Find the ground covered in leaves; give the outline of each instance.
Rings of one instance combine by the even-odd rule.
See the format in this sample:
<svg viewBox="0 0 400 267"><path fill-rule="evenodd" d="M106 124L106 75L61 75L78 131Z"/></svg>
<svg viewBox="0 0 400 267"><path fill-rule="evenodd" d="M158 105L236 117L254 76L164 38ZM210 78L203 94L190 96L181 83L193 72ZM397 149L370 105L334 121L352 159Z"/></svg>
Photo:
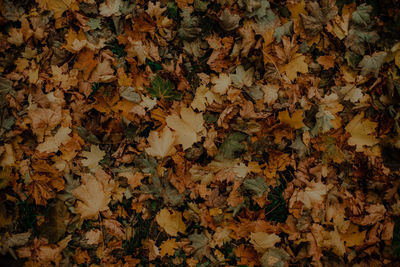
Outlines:
<svg viewBox="0 0 400 267"><path fill-rule="evenodd" d="M158 1L130 0L1 0L0 5L0 191L0 253L8 256L8 266L160 266L397 266L400 253L400 199L399 195L400 143L399 130L400 54L400 3L395 0L371 1L331 0L314 1L304 0L162 0Z"/></svg>

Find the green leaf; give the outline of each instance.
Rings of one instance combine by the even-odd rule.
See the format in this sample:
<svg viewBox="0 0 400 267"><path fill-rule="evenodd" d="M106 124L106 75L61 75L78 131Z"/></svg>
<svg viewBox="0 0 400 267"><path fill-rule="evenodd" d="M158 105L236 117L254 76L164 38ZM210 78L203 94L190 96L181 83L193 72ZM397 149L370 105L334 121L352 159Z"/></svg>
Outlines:
<svg viewBox="0 0 400 267"><path fill-rule="evenodd" d="M268 186L265 182L263 178L259 176L258 176L254 179L248 179L244 180L243 184L245 188L246 189L250 191L254 194L255 194L259 197L261 197L262 196L264 192L268 190Z"/></svg>
<svg viewBox="0 0 400 267"><path fill-rule="evenodd" d="M216 157L217 160L229 159L233 159L238 156L237 155L238 153L243 152L246 148L245 144L239 143L247 138L247 135L243 133L239 132L235 132L228 135L228 136L222 144Z"/></svg>
<svg viewBox="0 0 400 267"><path fill-rule="evenodd" d="M181 98L181 94L175 90L174 91L175 87L174 85L171 81L167 80L163 80L160 76L157 75L151 82L152 86L147 88L147 90L154 98L168 100L180 100Z"/></svg>

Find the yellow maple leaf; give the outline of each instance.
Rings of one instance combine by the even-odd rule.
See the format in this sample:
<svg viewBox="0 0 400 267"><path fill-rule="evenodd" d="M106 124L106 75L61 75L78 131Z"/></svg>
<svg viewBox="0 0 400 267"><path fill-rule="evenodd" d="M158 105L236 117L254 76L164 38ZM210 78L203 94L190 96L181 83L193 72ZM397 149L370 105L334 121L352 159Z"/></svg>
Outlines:
<svg viewBox="0 0 400 267"><path fill-rule="evenodd" d="M175 134L168 127L164 127L164 129L160 132L154 131L150 132L148 139L147 139L150 145L150 147L146 148L146 151L149 155L162 158L170 155L174 153L175 151L174 145L175 141Z"/></svg>
<svg viewBox="0 0 400 267"><path fill-rule="evenodd" d="M191 108L184 108L186 107L182 108L181 107L180 116L175 114L167 116L166 119L167 125L176 132L177 138L176 140L178 144L182 144L184 150L192 146L196 142L200 141L199 133L205 129L203 125L204 121L202 113L198 113L194 112Z"/></svg>
<svg viewBox="0 0 400 267"><path fill-rule="evenodd" d="M173 211L171 212L166 208L164 208L157 214L155 220L156 218L157 223L164 229L166 233L172 236L177 236L178 232L185 233L186 229L186 226L182 220L182 213L177 211Z"/></svg>
<svg viewBox="0 0 400 267"><path fill-rule="evenodd" d="M376 137L372 135L374 133L378 123L372 121L364 118L364 111L355 116L344 129L352 135L348 140L348 145L356 146L356 151L359 152L363 151L363 146L371 146L375 145L380 142Z"/></svg>
<svg viewBox="0 0 400 267"><path fill-rule="evenodd" d="M305 60L305 56L301 54L296 53L292 58L290 62L285 65L281 66L279 69L281 73L285 72L287 77L292 81L294 81L297 76L297 72L303 73L307 73L308 71L308 64L303 60Z"/></svg>
<svg viewBox="0 0 400 267"><path fill-rule="evenodd" d="M97 169L99 161L100 161L104 158L105 154L105 152L101 150L98 146L95 145L91 145L90 152L86 151L83 151L82 154L87 159L83 159L82 162L83 165L86 166L91 170L93 170Z"/></svg>
<svg viewBox="0 0 400 267"><path fill-rule="evenodd" d="M86 174L82 175L81 180L81 185L73 190L72 189L72 193L78 200L75 209L77 213L81 214L81 219L87 219L92 218L97 219L99 212L109 210L108 203L110 202L113 189L114 189L115 185L114 181L110 179L111 177L102 170L100 169L96 171L95 177L91 174Z"/></svg>
<svg viewBox="0 0 400 267"><path fill-rule="evenodd" d="M175 238L172 239L164 240L160 246L160 255L163 257L167 255L172 256L174 255L176 249L178 249L178 245Z"/></svg>
<svg viewBox="0 0 400 267"><path fill-rule="evenodd" d="M294 129L299 129L303 127L304 127L303 118L303 111L301 110L296 110L292 115L292 117L290 117L288 111L286 110L279 112L278 118L282 124L285 124L289 126Z"/></svg>

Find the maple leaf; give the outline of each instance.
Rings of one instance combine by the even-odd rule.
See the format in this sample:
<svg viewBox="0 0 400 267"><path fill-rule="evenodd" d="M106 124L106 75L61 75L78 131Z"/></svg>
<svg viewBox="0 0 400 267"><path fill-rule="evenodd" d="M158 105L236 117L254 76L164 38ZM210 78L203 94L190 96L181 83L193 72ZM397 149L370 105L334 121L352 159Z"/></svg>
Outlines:
<svg viewBox="0 0 400 267"><path fill-rule="evenodd" d="M330 0L323 0L319 2L310 2L307 4L307 8L309 11L309 16L300 13L301 19L302 17L303 24L307 34L309 34L313 36L316 35L322 31L324 26L336 15L338 10L334 1Z"/></svg>
<svg viewBox="0 0 400 267"><path fill-rule="evenodd" d="M294 129L299 129L303 127L304 127L303 118L303 111L301 110L296 110L292 115L292 117L290 117L288 111L286 110L279 112L278 118L282 124L287 125Z"/></svg>
<svg viewBox="0 0 400 267"><path fill-rule="evenodd" d="M296 201L300 201L305 204L303 205L307 208L310 208L316 203L323 201L323 197L327 194L329 187L321 182L316 182L312 181L305 189L304 191L295 191L290 200L289 206L293 206L294 202Z"/></svg>
<svg viewBox="0 0 400 267"><path fill-rule="evenodd" d="M235 74L230 74L230 77L233 83L236 87L241 88L245 86L249 87L253 84L254 72L254 68L250 68L247 70L246 71L242 65L239 65L236 69Z"/></svg>
<svg viewBox="0 0 400 267"><path fill-rule="evenodd" d="M170 115L166 117L166 122L169 127L175 131L177 136L176 141L178 144L182 144L184 150L192 146L196 142L200 140L199 135L204 129L203 125L204 121L202 113L196 113L190 108L182 107L180 113L180 118L177 114Z"/></svg>
<svg viewBox="0 0 400 267"><path fill-rule="evenodd" d="M342 239L345 243L347 247L349 247L360 246L364 244L364 239L365 241L367 230L361 231L358 230L359 227L356 225L351 223L349 227L347 229L345 233L340 233L341 240Z"/></svg>
<svg viewBox="0 0 400 267"><path fill-rule="evenodd" d="M181 95L179 92L175 91L175 87L173 83L171 81L162 79L161 77L157 75L151 82L152 86L147 88L147 90L153 97L158 99L173 100L179 100L181 99Z"/></svg>
<svg viewBox="0 0 400 267"><path fill-rule="evenodd" d="M243 184L245 188L255 194L259 197L261 197L264 193L264 192L268 191L269 187L265 182L263 178L257 175L255 179L248 179L244 180Z"/></svg>
<svg viewBox="0 0 400 267"><path fill-rule="evenodd" d="M231 31L238 27L239 27L240 16L236 14L232 14L228 8L225 8L221 15L219 17L219 24L221 27L223 29L227 31Z"/></svg>
<svg viewBox="0 0 400 267"><path fill-rule="evenodd" d="M111 199L112 191L114 190L115 184L111 177L104 172L104 171L100 169L96 171L95 176L91 174L86 174L82 175L81 180L81 185L73 190L72 189L72 193L78 200L75 208L76 212L80 214L82 219L97 219L99 212L105 211L109 210L108 204Z"/></svg>
<svg viewBox="0 0 400 267"><path fill-rule="evenodd" d="M229 159L233 159L236 157L245 150L246 146L242 143L241 142L245 140L247 136L246 134L239 132L235 132L228 135L220 147L218 153L215 158L218 160Z"/></svg>
<svg viewBox="0 0 400 267"><path fill-rule="evenodd" d="M178 245L175 238L171 238L173 239L168 239L162 242L160 246L160 255L163 257L167 255L172 256L175 254L175 250L179 249L178 248Z"/></svg>
<svg viewBox="0 0 400 267"><path fill-rule="evenodd" d="M290 256L287 252L280 248L270 248L263 254L260 260L262 267L283 267L287 264L286 262L291 258Z"/></svg>
<svg viewBox="0 0 400 267"><path fill-rule="evenodd" d="M232 82L231 79L228 74L224 73L220 73L219 76L212 76L211 81L214 85L212 87L212 91L221 95L225 94L227 91Z"/></svg>
<svg viewBox="0 0 400 267"><path fill-rule="evenodd" d="M291 35L291 33L293 30L293 21L289 21L283 25L276 28L273 35L275 39L279 42L281 42L282 36L287 35Z"/></svg>
<svg viewBox="0 0 400 267"><path fill-rule="evenodd" d="M274 234L270 234L263 232L257 232L255 233L251 233L250 236L250 243L252 243L254 247L257 252L264 252L270 248L274 248L275 244L281 241L281 239L278 235Z"/></svg>
<svg viewBox="0 0 400 267"><path fill-rule="evenodd" d="M79 10L79 8L75 0L36 0L36 1L39 5L40 8L53 11L54 13L54 18L56 19L61 18L63 13L68 10L75 11Z"/></svg>
<svg viewBox="0 0 400 267"><path fill-rule="evenodd" d="M355 116L348 124L345 128L347 132L351 133L351 137L347 140L349 145L356 146L356 151L360 152L363 151L363 146L372 146L380 142L376 137L372 135L375 131L375 130L378 125L378 123L372 121L364 118L364 112L362 112Z"/></svg>
<svg viewBox="0 0 400 267"><path fill-rule="evenodd" d="M385 61L387 54L386 52L382 51L380 52L374 52L371 56L369 55L365 55L361 61L359 62L358 67L362 67L361 74L362 75L366 75L372 72L376 75L377 75L382 65Z"/></svg>
<svg viewBox="0 0 400 267"><path fill-rule="evenodd" d="M174 236L178 236L178 232L183 233L185 233L186 229L186 225L185 224L182 220L182 213L174 210L171 213L167 208L163 208L156 216L155 219L158 224L164 229L167 234Z"/></svg>
<svg viewBox="0 0 400 267"><path fill-rule="evenodd" d="M99 167L98 163L103 159L106 154L106 153L99 148L99 146L93 145L91 145L90 150L90 152L86 151L83 151L82 154L86 159L83 159L82 162L83 165L88 167L91 170L95 170Z"/></svg>
<svg viewBox="0 0 400 267"><path fill-rule="evenodd" d="M150 132L148 139L147 139L151 147L147 148L146 147L146 152L150 155L152 156L164 158L165 157L171 155L176 152L174 146L175 142L175 134L168 127L164 127L164 129L160 132L154 131Z"/></svg>
<svg viewBox="0 0 400 267"><path fill-rule="evenodd" d="M301 54L296 53L291 59L291 61L285 65L279 67L280 72L285 72L287 77L292 81L296 80L297 74L298 72L303 73L307 73L308 71L308 65L305 61L305 56Z"/></svg>
<svg viewBox="0 0 400 267"><path fill-rule="evenodd" d="M116 16L121 15L120 11L121 1L122 0L107 0L101 4L99 9L100 11L100 15L107 17L109 17L113 15Z"/></svg>
<svg viewBox="0 0 400 267"><path fill-rule="evenodd" d="M205 111L206 107L206 104L211 104L214 102L220 103L222 102L220 98L206 87L207 86L201 86L196 89L196 94L191 104L191 107L200 111Z"/></svg>
<svg viewBox="0 0 400 267"><path fill-rule="evenodd" d="M344 95L344 100L348 100L354 103L358 102L363 96L362 90L354 85L346 85L340 89L340 93Z"/></svg>
<svg viewBox="0 0 400 267"><path fill-rule="evenodd" d="M36 147L37 150L41 152L51 153L56 152L59 150L59 146L68 142L71 138L69 135L72 131L70 128L64 127L60 127L57 132L54 136L46 137L45 142L40 144Z"/></svg>

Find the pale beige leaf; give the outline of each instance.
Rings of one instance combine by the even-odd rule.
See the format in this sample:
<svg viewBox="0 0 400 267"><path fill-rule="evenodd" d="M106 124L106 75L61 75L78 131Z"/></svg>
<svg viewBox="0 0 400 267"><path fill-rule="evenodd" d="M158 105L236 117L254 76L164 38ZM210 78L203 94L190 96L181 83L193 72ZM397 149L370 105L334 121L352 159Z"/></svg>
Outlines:
<svg viewBox="0 0 400 267"><path fill-rule="evenodd" d="M90 170L94 170L98 168L96 167L99 167L98 163L103 159L106 153L99 148L99 146L95 145L91 145L90 152L87 151L83 151L82 154L86 159L83 159L82 162L83 166L87 166Z"/></svg>
<svg viewBox="0 0 400 267"><path fill-rule="evenodd" d="M184 150L192 146L196 142L200 141L199 133L204 130L204 124L203 126L204 121L202 113L198 113L194 112L191 108L187 108L183 107L180 112L180 116L175 114L167 116L166 119L167 125L176 132L177 138L176 140L178 144L182 144Z"/></svg>
<svg viewBox="0 0 400 267"><path fill-rule="evenodd" d="M147 139L150 145L150 147L146 148L146 151L149 155L162 158L173 154L175 151L174 145L175 141L175 133L172 132L169 127L164 127L164 129L160 132L154 131L150 132L148 139Z"/></svg>
<svg viewBox="0 0 400 267"><path fill-rule="evenodd" d="M212 87L212 91L221 95L226 94L226 93L228 89L231 84L231 79L228 74L224 73L222 73L218 76L212 76L211 81L214 85Z"/></svg>
<svg viewBox="0 0 400 267"><path fill-rule="evenodd" d="M263 232L258 232L254 233L251 233L250 238L250 243L252 243L256 251L260 252L260 253L264 252L270 248L275 247L275 244L281 241L281 239L278 235L274 234L270 234Z"/></svg>
<svg viewBox="0 0 400 267"><path fill-rule="evenodd" d="M120 15L119 8L120 10L121 0L107 0L101 4L99 9L102 16L109 17L113 15L117 15L116 16Z"/></svg>
<svg viewBox="0 0 400 267"><path fill-rule="evenodd" d="M69 135L72 131L70 128L66 127L60 127L57 132L54 136L46 137L45 142L37 146L37 150L40 152L44 152L49 153L57 152L59 150L59 146L68 142L71 138Z"/></svg>
<svg viewBox="0 0 400 267"><path fill-rule="evenodd" d="M91 174L84 174L81 178L81 185L73 190L72 189L72 193L78 200L75 209L76 212L81 215L81 218L86 219L97 219L99 212L108 210L108 204L110 201L112 192L115 186L114 182L109 175L108 175L102 170L100 169L96 171L95 177Z"/></svg>

